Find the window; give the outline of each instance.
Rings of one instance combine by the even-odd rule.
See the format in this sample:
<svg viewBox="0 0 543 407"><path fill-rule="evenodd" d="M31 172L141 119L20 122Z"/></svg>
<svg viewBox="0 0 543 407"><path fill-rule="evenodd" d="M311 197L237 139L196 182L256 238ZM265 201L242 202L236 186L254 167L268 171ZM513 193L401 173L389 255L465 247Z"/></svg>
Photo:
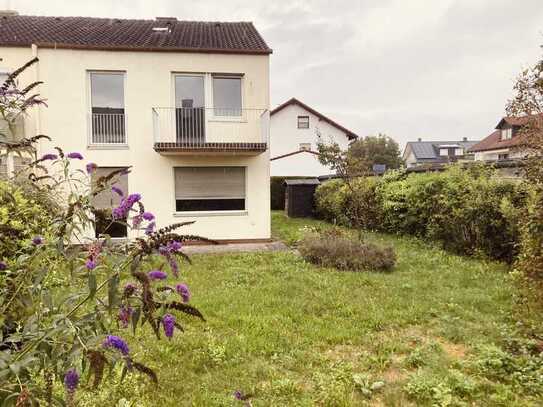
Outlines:
<svg viewBox="0 0 543 407"><path fill-rule="evenodd" d="M509 159L509 154L507 153L501 153L503 154L498 154L498 160L505 160Z"/></svg>
<svg viewBox="0 0 543 407"><path fill-rule="evenodd" d="M207 211L234 211L245 210L246 206L245 201L246 197L245 174L245 167L179 167L174 169L176 212Z"/></svg>
<svg viewBox="0 0 543 407"><path fill-rule="evenodd" d="M91 144L126 144L125 129L124 85L124 73L102 72L90 72L91 101Z"/></svg>
<svg viewBox="0 0 543 407"><path fill-rule="evenodd" d="M449 155L449 151L448 148L440 148L439 152L440 156L447 156Z"/></svg>
<svg viewBox="0 0 543 407"><path fill-rule="evenodd" d="M297 119L297 125L298 129L309 129L309 116L298 116Z"/></svg>
<svg viewBox="0 0 543 407"><path fill-rule="evenodd" d="M116 192L112 191L110 187L108 187L96 195L92 197L92 204L95 209L94 213L95 217L95 236L97 239L100 235L107 234L113 237L127 237L126 219L114 222L111 216L111 210L120 204L121 198ZM100 167L94 171L91 178L92 184L92 188L96 189L96 183L100 177L106 176L116 170L122 169L122 167ZM110 185L119 188L125 197L128 193L128 174L123 174L115 177L117 181Z"/></svg>
<svg viewBox="0 0 543 407"><path fill-rule="evenodd" d="M299 146L299 150L302 151L310 151L311 149L311 143L300 143Z"/></svg>
<svg viewBox="0 0 543 407"><path fill-rule="evenodd" d="M502 129L501 132L501 139L504 140L508 140L512 138L512 129L510 128L506 128L508 129Z"/></svg>
<svg viewBox="0 0 543 407"><path fill-rule="evenodd" d="M464 154L464 149L462 148L456 148L455 151L455 156L463 156Z"/></svg>
<svg viewBox="0 0 543 407"><path fill-rule="evenodd" d="M242 115L242 96L241 87L242 79L239 77L227 77L213 76L213 94L214 116L229 116L238 117Z"/></svg>

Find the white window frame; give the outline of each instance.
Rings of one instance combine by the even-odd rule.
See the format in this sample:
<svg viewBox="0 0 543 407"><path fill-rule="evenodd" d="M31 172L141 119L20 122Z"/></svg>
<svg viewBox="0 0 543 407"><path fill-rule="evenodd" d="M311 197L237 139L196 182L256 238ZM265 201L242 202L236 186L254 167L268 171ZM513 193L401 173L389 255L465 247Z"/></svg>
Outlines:
<svg viewBox="0 0 543 407"><path fill-rule="evenodd" d="M210 121L219 122L246 122L244 111L245 113L244 104L244 74L240 74L208 73L208 77L210 100L211 110ZM241 105L240 110L241 116L225 116L215 115L214 96L214 90L213 81L215 78L224 79L240 79L240 91Z"/></svg>
<svg viewBox="0 0 543 407"><path fill-rule="evenodd" d="M310 116L308 115L297 115L297 129L300 130L308 130L310 127ZM307 118L307 127L300 127L300 118Z"/></svg>
<svg viewBox="0 0 543 407"><path fill-rule="evenodd" d="M226 216L248 216L249 200L248 166L240 165L184 165L172 166L171 174L172 178L173 204L173 216L186 218L199 217ZM185 167L216 167L220 168L231 167L244 167L245 185L245 210L231 210L209 211L177 211L176 209L175 176L175 169Z"/></svg>
<svg viewBox="0 0 543 407"><path fill-rule="evenodd" d="M504 128L506 129L501 129L501 141L508 140L512 139L512 128Z"/></svg>
<svg viewBox="0 0 543 407"><path fill-rule="evenodd" d="M448 157L449 155L449 149L447 148L441 148L440 147L439 152L440 157ZM443 151L445 151L445 154L443 154Z"/></svg>
<svg viewBox="0 0 543 407"><path fill-rule="evenodd" d="M460 147L459 148L455 148L454 152L455 156L463 156L464 154L464 149Z"/></svg>
<svg viewBox="0 0 543 407"><path fill-rule="evenodd" d="M127 78L126 71L122 70L108 70L90 69L86 71L87 105L87 149L102 149L106 150L127 149L129 147L127 111L126 104L126 100ZM91 77L93 73L104 74L123 75L123 88L124 110L124 143L93 143L92 136L92 100Z"/></svg>

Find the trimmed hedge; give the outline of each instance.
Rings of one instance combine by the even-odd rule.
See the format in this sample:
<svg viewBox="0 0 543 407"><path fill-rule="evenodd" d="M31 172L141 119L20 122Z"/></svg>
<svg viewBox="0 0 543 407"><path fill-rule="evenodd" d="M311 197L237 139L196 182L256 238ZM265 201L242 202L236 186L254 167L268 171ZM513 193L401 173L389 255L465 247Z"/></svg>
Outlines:
<svg viewBox="0 0 543 407"><path fill-rule="evenodd" d="M341 224L394 233L412 235L440 243L444 248L458 253L472 255L481 254L491 258L512 261L517 254L517 247L520 240L518 213L525 206L528 194L525 185L516 182L503 180L494 176L494 171L477 165L464 170L456 165L441 173L406 174L395 170L378 179L366 180L354 183L354 191L349 190L341 181L333 181L318 187L316 195L317 214L322 218ZM354 205L358 205L358 211L353 210ZM357 219L353 219L353 214L359 214Z"/></svg>

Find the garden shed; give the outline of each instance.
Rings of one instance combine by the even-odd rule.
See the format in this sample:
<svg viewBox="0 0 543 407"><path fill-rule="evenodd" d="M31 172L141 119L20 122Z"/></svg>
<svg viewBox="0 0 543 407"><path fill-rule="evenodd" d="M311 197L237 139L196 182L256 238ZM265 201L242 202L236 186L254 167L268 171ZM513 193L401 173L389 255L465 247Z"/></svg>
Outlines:
<svg viewBox="0 0 543 407"><path fill-rule="evenodd" d="M317 178L312 178L310 179L289 179L285 180L286 189L285 198L285 212L288 217L309 217L313 216L315 207L314 196L315 191L320 182Z"/></svg>

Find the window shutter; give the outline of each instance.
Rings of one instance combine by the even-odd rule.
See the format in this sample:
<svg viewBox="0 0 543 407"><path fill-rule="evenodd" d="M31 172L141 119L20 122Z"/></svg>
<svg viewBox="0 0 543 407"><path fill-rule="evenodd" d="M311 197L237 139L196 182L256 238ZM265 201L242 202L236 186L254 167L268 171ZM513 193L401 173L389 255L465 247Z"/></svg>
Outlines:
<svg viewBox="0 0 543 407"><path fill-rule="evenodd" d="M175 199L245 199L245 167L179 167L175 169Z"/></svg>
<svg viewBox="0 0 543 407"><path fill-rule="evenodd" d="M94 197L92 201L93 205L96 209L107 209L115 207L120 204L121 198L117 193L112 191L111 188L107 188ZM106 176L113 171L120 169L119 167L102 167L96 169L93 173L91 178L92 184L92 188L95 188L95 184L98 179L103 176ZM115 186L121 190L125 196L128 194L128 174L124 174L115 177L116 181L110 185Z"/></svg>

